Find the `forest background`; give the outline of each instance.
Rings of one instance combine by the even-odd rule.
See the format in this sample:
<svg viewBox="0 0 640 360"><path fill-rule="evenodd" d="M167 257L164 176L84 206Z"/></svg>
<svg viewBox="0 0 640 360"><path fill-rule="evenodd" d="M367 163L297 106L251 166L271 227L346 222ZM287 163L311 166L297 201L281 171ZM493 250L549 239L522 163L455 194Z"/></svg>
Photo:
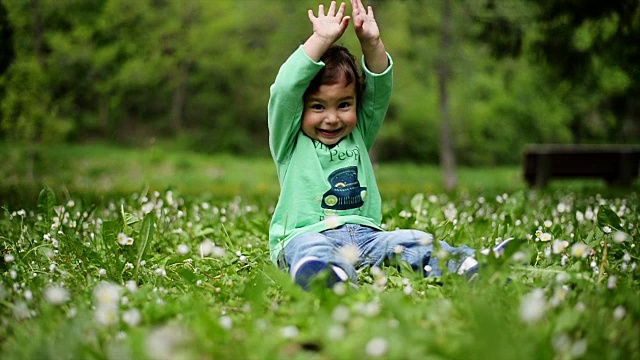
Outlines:
<svg viewBox="0 0 640 360"><path fill-rule="evenodd" d="M253 0L0 0L0 141L10 144L39 145L98 141L142 147L166 138L189 150L268 157L266 114L269 88L281 64L312 32L306 9L317 9L318 1L296 0L261 1ZM522 0L378 0L365 2L373 5L387 48L395 62L395 88L387 120L373 152L379 161L438 162L443 149L450 149L458 164L477 166L516 164L521 160L523 147L530 143L640 143L640 4L635 0L598 1ZM340 42L360 56L355 36L351 30Z"/></svg>

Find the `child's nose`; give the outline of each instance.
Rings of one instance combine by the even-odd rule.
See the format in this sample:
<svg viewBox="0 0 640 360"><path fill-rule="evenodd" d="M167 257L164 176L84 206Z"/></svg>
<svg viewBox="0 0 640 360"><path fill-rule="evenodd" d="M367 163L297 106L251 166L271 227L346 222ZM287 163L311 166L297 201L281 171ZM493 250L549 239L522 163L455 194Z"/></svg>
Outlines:
<svg viewBox="0 0 640 360"><path fill-rule="evenodd" d="M329 123L333 123L338 121L338 117L336 113L331 111L327 113L325 121Z"/></svg>

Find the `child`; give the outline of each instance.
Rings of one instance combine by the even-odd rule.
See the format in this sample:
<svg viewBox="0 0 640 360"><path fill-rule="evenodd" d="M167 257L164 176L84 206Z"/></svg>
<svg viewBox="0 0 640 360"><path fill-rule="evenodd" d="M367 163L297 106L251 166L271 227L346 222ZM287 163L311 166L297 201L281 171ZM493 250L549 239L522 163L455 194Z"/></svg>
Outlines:
<svg viewBox="0 0 640 360"><path fill-rule="evenodd" d="M382 231L381 226L381 201L368 152L373 144L380 129L391 98L393 61L386 51L371 7L365 8L360 0L351 0L352 16L345 16L345 2L338 7L333 0L326 14L323 5L319 5L317 17L310 9L308 15L313 27L313 34L283 64L271 88L268 110L269 144L277 169L281 192L270 226L270 240L271 260L280 267L288 270L296 283L307 289L314 278L325 272L328 287L339 281L357 281L357 269L366 266L378 266L387 260L397 258L406 262L426 276L443 274L438 259L433 254L432 235L418 230ZM440 248L448 253L446 264L449 271L470 275L477 270L477 261L473 258L474 250L466 246L456 248L440 241ZM363 53L363 79L359 74L355 59L346 48L334 44L343 34L351 20Z"/></svg>

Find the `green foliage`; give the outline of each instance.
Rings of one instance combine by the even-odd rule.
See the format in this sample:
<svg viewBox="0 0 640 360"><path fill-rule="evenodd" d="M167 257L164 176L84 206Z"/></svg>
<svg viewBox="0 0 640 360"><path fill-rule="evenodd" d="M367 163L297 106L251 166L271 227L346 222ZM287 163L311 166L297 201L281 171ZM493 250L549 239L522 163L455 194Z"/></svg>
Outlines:
<svg viewBox="0 0 640 360"><path fill-rule="evenodd" d="M638 193L634 192L618 196L560 189L543 192L522 190L493 196L480 190L466 194L414 193L405 200L385 200L383 226L425 229L452 243L484 249L509 236L517 238L502 256L477 255L483 266L478 276L470 280L453 273L437 278L424 278L403 267L364 268L359 273L359 287L314 288L306 293L293 283L288 274L269 263L267 233L270 210L261 197L245 196L228 201L210 201L198 195L185 197L175 191L152 192L142 191L113 197L103 192L104 203L86 202L72 195L62 200L45 187L32 211L19 207L4 208L0 216L0 340L0 356L4 359L45 358L115 358L119 359L208 358L237 359L308 358L432 358L465 359L469 357L509 359L574 358L637 358L640 354L638 250ZM120 242L121 233L134 242Z"/></svg>
<svg viewBox="0 0 640 360"><path fill-rule="evenodd" d="M3 0L3 14L0 18L3 39L12 38L13 49L2 49L12 62L0 76L0 138L33 144L94 139L114 140L138 145L163 137L177 138L196 151L268 155L267 130L264 117L270 86L281 63L311 32L306 10L318 6L318 1L213 1L95 0L39 1ZM623 5L565 6L556 1L486 1L453 2L453 40L450 57L443 60L439 40L441 1L376 1L375 6L386 48L393 57L395 86L391 107L375 151L381 160L435 162L440 158L438 92L435 76L437 61L446 61L451 65L450 102L458 162L464 165L516 164L524 144L547 142L637 142L637 104L632 96L637 92L635 50L625 45L637 42L637 3L624 0ZM341 42L360 55L356 37L349 31ZM545 62L539 61L540 46L549 57ZM559 22L566 13L577 15Z"/></svg>

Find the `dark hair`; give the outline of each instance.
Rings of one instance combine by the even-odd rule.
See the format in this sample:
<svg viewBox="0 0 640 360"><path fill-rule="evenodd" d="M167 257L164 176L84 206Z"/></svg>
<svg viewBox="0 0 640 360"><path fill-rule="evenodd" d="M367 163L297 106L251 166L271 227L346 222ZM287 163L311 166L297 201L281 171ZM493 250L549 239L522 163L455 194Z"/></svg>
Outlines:
<svg viewBox="0 0 640 360"><path fill-rule="evenodd" d="M356 103L359 104L364 84L363 78L360 73L356 64L355 57L351 54L347 48L339 45L333 45L324 53L320 59L325 65L315 77L311 81L304 94L304 98L318 91L321 85L328 85L335 84L344 79L347 85L354 83L356 94Z"/></svg>

